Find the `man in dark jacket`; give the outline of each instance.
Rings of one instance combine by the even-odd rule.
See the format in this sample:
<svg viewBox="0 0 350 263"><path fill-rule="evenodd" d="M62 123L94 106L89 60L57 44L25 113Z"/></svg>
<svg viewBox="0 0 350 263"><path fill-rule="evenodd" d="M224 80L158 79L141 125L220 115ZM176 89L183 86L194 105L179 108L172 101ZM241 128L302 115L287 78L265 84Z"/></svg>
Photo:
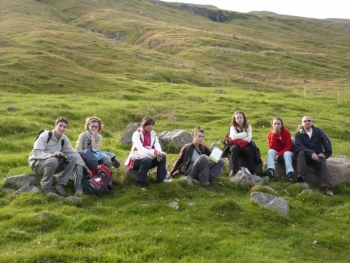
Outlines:
<svg viewBox="0 0 350 263"><path fill-rule="evenodd" d="M321 186L326 188L326 194L332 196L334 187L333 179L329 171L327 166L326 159L332 155L332 149L331 142L325 133L319 128L312 125L311 117L305 115L302 119L302 126L295 135L295 150L297 154L297 169L298 175L297 182L304 182L307 174L307 163L312 164L321 177Z"/></svg>

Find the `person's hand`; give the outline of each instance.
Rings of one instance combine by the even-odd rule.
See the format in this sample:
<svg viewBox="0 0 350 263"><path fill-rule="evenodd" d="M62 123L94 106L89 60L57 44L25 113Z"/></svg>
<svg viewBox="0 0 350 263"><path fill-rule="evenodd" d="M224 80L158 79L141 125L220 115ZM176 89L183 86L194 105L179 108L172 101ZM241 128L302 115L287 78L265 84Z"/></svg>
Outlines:
<svg viewBox="0 0 350 263"><path fill-rule="evenodd" d="M319 156L315 153L314 153L311 155L311 159L317 161L319 161Z"/></svg>
<svg viewBox="0 0 350 263"><path fill-rule="evenodd" d="M157 151L156 154L157 161L161 161L162 160L162 156L163 156L161 151Z"/></svg>
<svg viewBox="0 0 350 263"><path fill-rule="evenodd" d="M318 154L318 157L326 158L324 154L323 153L319 153L321 154Z"/></svg>
<svg viewBox="0 0 350 263"><path fill-rule="evenodd" d="M91 176L92 174L92 172L87 166L83 167L87 170L86 171L88 174L89 175Z"/></svg>
<svg viewBox="0 0 350 263"><path fill-rule="evenodd" d="M275 161L277 161L278 157L277 153L274 158Z"/></svg>
<svg viewBox="0 0 350 263"><path fill-rule="evenodd" d="M63 153L58 151L56 152L51 155L52 157L56 157L63 156Z"/></svg>

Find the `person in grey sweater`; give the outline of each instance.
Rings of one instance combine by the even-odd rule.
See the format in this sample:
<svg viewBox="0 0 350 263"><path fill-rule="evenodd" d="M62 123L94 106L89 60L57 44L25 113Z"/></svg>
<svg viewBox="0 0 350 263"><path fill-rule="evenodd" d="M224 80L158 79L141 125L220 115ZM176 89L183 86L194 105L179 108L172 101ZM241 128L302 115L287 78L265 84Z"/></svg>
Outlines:
<svg viewBox="0 0 350 263"><path fill-rule="evenodd" d="M34 147L29 156L28 160L31 168L34 173L39 176L43 176L41 182L40 182L42 190L49 194L52 193L57 193L63 196L66 196L65 187L68 181L72 175L76 165L85 166L84 162L78 153L74 149L71 144L69 139L64 134L68 126L68 120L64 117L59 117L55 123L54 129L51 131L46 131L42 132L34 143ZM54 181L54 174L60 173L61 172L63 173L57 177L57 182L53 187Z"/></svg>

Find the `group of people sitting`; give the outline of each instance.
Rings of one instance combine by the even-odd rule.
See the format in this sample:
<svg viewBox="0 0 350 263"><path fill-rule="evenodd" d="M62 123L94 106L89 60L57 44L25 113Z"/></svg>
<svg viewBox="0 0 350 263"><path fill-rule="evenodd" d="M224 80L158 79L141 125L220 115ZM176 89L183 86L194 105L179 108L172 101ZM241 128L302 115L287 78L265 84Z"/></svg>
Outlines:
<svg viewBox="0 0 350 263"><path fill-rule="evenodd" d="M82 181L85 173L90 173L91 171L82 158L85 149L92 150L99 162L117 168L121 165L117 160L115 154L100 150L102 143L102 137L99 133L103 127L100 119L96 117L87 118L84 132L80 134L74 150L69 140L64 134L68 126L68 120L62 116L56 120L54 130L42 133L34 144L34 148L29 157L29 162L34 173L38 175L42 175L41 186L45 192L66 195L64 188L74 171L76 195L83 195ZM133 134L131 151L125 162L126 167L137 171L136 184L142 188L146 188L150 169L157 168L156 177L156 183L170 182L174 176L181 174L190 176L200 182L201 186L206 187L212 185L221 172L224 166L223 160L212 161L209 157L212 152L204 143L204 130L200 127L195 128L192 133L193 141L183 146L170 172L167 171L166 162L166 155L162 150L157 136L153 129L156 121L148 116L143 118L142 123ZM321 178L321 184L326 190L326 195L333 195L334 184L326 163L326 159L331 156L332 152L331 142L325 133L319 128L312 125L312 119L308 116L303 116L300 128L295 135L294 144L289 131L284 126L282 119L277 117L272 120L272 130L267 134L269 148L266 173L272 178L275 173L275 162L284 161L286 168L286 178L293 183L295 174L292 163L293 156L297 156L297 182L304 182L307 174L307 164L313 164ZM247 168L251 174L255 174L257 167L257 148L252 139L252 130L243 111L236 111L232 117L232 121L227 139L227 147L231 168L230 176L236 174L240 169L239 158L244 158ZM62 172L54 186L54 174Z"/></svg>

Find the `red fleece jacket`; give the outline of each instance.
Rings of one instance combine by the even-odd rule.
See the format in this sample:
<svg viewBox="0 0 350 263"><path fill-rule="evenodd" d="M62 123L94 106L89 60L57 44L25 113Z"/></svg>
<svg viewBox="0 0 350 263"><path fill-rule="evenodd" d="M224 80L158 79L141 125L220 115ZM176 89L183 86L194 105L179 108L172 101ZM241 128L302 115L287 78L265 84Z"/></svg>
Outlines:
<svg viewBox="0 0 350 263"><path fill-rule="evenodd" d="M269 148L277 151L278 152L278 156L281 157L283 156L284 152L293 150L292 149L292 141L290 131L283 127L281 128L281 132L280 134L276 134L271 131L267 134Z"/></svg>

